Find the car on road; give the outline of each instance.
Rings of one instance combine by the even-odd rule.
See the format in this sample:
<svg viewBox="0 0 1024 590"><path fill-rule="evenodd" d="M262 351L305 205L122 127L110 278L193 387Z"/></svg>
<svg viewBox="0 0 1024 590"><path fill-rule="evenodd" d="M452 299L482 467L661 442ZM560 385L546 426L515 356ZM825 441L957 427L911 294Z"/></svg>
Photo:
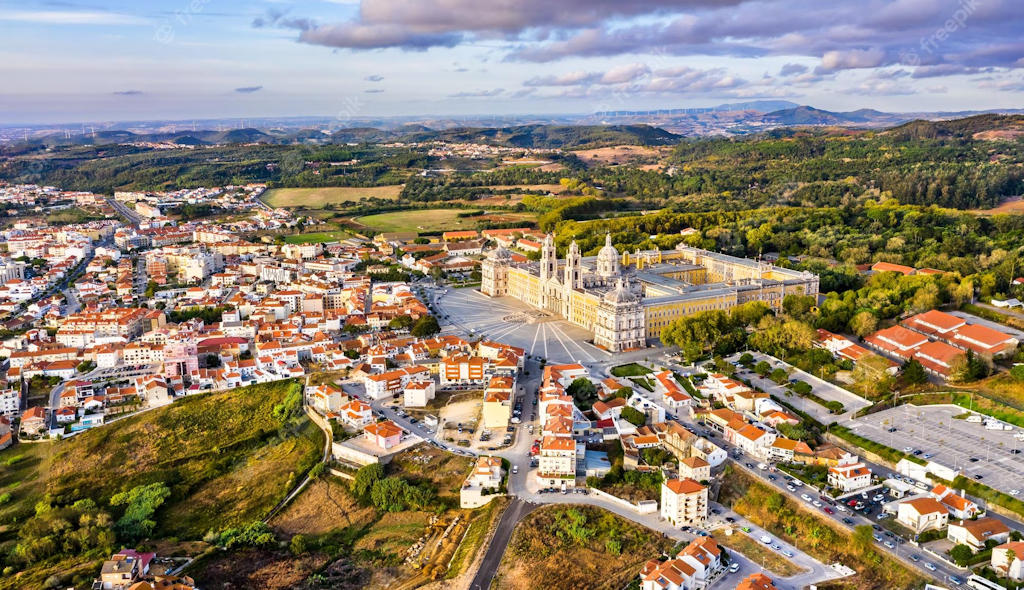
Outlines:
<svg viewBox="0 0 1024 590"><path fill-rule="evenodd" d="M955 576L949 576L948 579L949 582L954 585L961 585L964 583L963 580Z"/></svg>
<svg viewBox="0 0 1024 590"><path fill-rule="evenodd" d="M912 453L914 450L914 448L909 446L905 447L904 446L903 452L908 453Z"/></svg>
<svg viewBox="0 0 1024 590"><path fill-rule="evenodd" d="M742 531L749 534L750 533L752 529L749 527L747 526L743 526L745 527L741 527L741 531Z"/></svg>
<svg viewBox="0 0 1024 590"><path fill-rule="evenodd" d="M976 480L982 480L983 478L984 477L980 474L976 474L972 477Z"/></svg>
<svg viewBox="0 0 1024 590"><path fill-rule="evenodd" d="M1011 489L1008 493L1012 496L1018 496L1020 493L1020 491L1016 489Z"/></svg>
<svg viewBox="0 0 1024 590"><path fill-rule="evenodd" d="M823 506L823 505L820 501L816 500L812 500L812 505L819 508Z"/></svg>
<svg viewBox="0 0 1024 590"><path fill-rule="evenodd" d="M770 482L771 481L776 481L777 479L777 477L773 475L769 475L767 476Z"/></svg>
<svg viewBox="0 0 1024 590"><path fill-rule="evenodd" d="M916 554L912 554L908 557L912 560L911 561L915 562L915 563L920 561L920 556Z"/></svg>
<svg viewBox="0 0 1024 590"><path fill-rule="evenodd" d="M512 468L512 472L513 474L517 474L518 472L518 465L513 465Z"/></svg>
<svg viewBox="0 0 1024 590"><path fill-rule="evenodd" d="M874 540L877 542L882 542L883 538L882 536L876 533L876 534L873 535Z"/></svg>
<svg viewBox="0 0 1024 590"><path fill-rule="evenodd" d="M735 522L735 518L731 517L725 517L725 521L729 523L733 523Z"/></svg>
<svg viewBox="0 0 1024 590"><path fill-rule="evenodd" d="M835 511L831 508L826 506L822 509L828 514L831 515L835 514Z"/></svg>
<svg viewBox="0 0 1024 590"><path fill-rule="evenodd" d="M777 551L781 552L782 550L782 549L781 545L777 544L773 544L772 547L775 551Z"/></svg>
<svg viewBox="0 0 1024 590"><path fill-rule="evenodd" d="M931 571L936 571L936 567L933 563L929 562L925 562L924 565L925 568Z"/></svg>
<svg viewBox="0 0 1024 590"><path fill-rule="evenodd" d="M761 542L767 545L771 545L772 541L771 537L767 535L762 535L759 539Z"/></svg>
<svg viewBox="0 0 1024 590"><path fill-rule="evenodd" d="M787 487L787 489L791 492L795 492L796 490L796 486L795 488L792 484L788 484Z"/></svg>
<svg viewBox="0 0 1024 590"><path fill-rule="evenodd" d="M740 567L739 563L737 562L733 562L729 567L729 572L731 573L735 573L739 571Z"/></svg>
<svg viewBox="0 0 1024 590"><path fill-rule="evenodd" d="M799 497L801 497L801 499L807 502L811 502L812 501L811 497L807 494L803 494Z"/></svg>
<svg viewBox="0 0 1024 590"><path fill-rule="evenodd" d="M788 550L784 550L781 552L785 557L789 558L793 558L795 554L791 551L787 549Z"/></svg>
<svg viewBox="0 0 1024 590"><path fill-rule="evenodd" d="M848 517L844 517L842 520L845 524L849 525L853 525L855 521L852 519Z"/></svg>
<svg viewBox="0 0 1024 590"><path fill-rule="evenodd" d="M890 541L887 540L882 544L886 547L890 549L894 549L895 547L895 545Z"/></svg>

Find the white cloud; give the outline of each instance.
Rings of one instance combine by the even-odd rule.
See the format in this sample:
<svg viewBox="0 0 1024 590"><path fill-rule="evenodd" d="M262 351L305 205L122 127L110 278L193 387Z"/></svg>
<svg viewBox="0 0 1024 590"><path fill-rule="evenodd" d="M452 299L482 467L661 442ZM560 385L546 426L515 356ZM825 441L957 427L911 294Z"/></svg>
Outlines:
<svg viewBox="0 0 1024 590"><path fill-rule="evenodd" d="M39 24L62 25L144 25L151 24L149 20L144 18L116 13L93 11L0 11L0 21L21 22Z"/></svg>

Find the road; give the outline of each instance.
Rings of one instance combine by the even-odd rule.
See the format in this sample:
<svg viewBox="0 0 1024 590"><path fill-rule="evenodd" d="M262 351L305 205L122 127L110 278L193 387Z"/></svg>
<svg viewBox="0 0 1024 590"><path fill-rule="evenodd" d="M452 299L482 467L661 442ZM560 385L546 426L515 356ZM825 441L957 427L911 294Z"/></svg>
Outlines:
<svg viewBox="0 0 1024 590"><path fill-rule="evenodd" d="M112 198L107 198L107 203L119 214L127 219L131 225L138 227L141 221L141 216L133 210L122 203Z"/></svg>
<svg viewBox="0 0 1024 590"><path fill-rule="evenodd" d="M514 498L502 515L479 568L470 585L470 590L487 590L491 585L516 525L539 505Z"/></svg>

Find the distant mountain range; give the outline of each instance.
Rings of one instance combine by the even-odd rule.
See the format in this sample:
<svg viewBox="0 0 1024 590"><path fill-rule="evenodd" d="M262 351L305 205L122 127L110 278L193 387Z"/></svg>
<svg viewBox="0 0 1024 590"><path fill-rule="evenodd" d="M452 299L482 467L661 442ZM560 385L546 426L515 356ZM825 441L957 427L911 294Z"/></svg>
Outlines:
<svg viewBox="0 0 1024 590"><path fill-rule="evenodd" d="M458 118L425 118L403 117L360 120L356 126L341 126L337 120L313 117L245 120L215 120L199 122L161 121L119 123L91 126L82 125L80 132L54 126L0 128L0 143L22 143L51 146L144 142L171 142L183 145L204 145L234 143L350 143L398 141L407 142L442 141L480 143L520 147L575 147L612 144L663 145L674 143L683 137L744 135L782 127L832 127L878 129L895 127L914 121L943 121L985 114L1023 114L1024 109L947 112L892 113L869 109L841 112L829 111L782 100L758 100L698 108L610 111L587 114L499 116L470 116Z"/></svg>

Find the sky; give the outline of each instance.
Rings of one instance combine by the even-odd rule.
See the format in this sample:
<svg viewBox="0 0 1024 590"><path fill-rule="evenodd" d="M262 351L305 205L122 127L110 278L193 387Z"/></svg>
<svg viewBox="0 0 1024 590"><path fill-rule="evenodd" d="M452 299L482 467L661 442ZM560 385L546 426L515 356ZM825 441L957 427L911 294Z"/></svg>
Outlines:
<svg viewBox="0 0 1024 590"><path fill-rule="evenodd" d="M309 0L0 0L0 124L238 117L328 116L341 122L379 116L582 113L616 110L696 107L759 99L783 99L831 110L934 111L1024 107L1024 0Z"/></svg>

